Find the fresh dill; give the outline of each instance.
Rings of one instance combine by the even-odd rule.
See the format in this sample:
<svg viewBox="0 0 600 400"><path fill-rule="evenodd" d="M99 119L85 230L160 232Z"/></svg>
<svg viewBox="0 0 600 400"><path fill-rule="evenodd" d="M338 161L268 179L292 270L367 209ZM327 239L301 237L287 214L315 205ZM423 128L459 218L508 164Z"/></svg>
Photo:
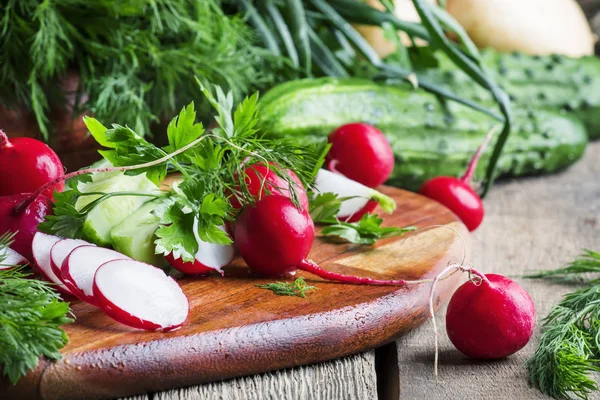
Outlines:
<svg viewBox="0 0 600 400"><path fill-rule="evenodd" d="M590 279L584 274L600 272L600 253L586 249L578 258L564 267L550 271L544 271L528 275L531 278L539 278L562 282L579 282L586 287L565 295L542 322L542 335L536 351L526 364L530 374L530 381L544 393L558 399L570 399L576 397L586 400L592 392L598 390L598 385L590 374L600 372L600 290L599 279Z"/></svg>
<svg viewBox="0 0 600 400"><path fill-rule="evenodd" d="M258 285L256 285L257 287L270 290L274 292L275 294L285 296L295 296L299 297L306 298L308 292L318 290L318 288L314 286L308 285L302 277L300 277L291 282L280 282Z"/></svg>
<svg viewBox="0 0 600 400"><path fill-rule="evenodd" d="M14 384L30 370L37 366L40 355L54 360L62 358L59 350L68 343L68 338L60 326L73 321L68 317L69 309L69 304L61 301L58 294L53 290L51 284L31 278L29 273L22 267L15 266L9 269L0 269L0 364L3 374ZM11 235L5 234L0 237L0 265L4 258L4 249L10 245Z"/></svg>

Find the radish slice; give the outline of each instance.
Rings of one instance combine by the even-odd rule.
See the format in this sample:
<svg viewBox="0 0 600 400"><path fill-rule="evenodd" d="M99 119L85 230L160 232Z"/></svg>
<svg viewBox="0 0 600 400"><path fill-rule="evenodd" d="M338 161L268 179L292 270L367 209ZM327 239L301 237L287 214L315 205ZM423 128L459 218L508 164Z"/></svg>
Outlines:
<svg viewBox="0 0 600 400"><path fill-rule="evenodd" d="M200 239L198 232L198 220L196 217L194 220L193 230L195 238L198 244L198 250L195 256L196 261L208 268L216 270L222 275L225 274L221 268L231 263L235 257L235 248L233 244L229 245L221 245L213 243L209 243ZM225 226L220 226L218 227L221 231L226 232Z"/></svg>
<svg viewBox="0 0 600 400"><path fill-rule="evenodd" d="M91 245L84 245L77 247L71 251L62 264L61 271L61 275L64 283L76 296L82 300L95 305L96 302L93 296L93 284L94 276L98 268L103 264L109 261L123 259L130 259L130 258L116 251Z"/></svg>
<svg viewBox="0 0 600 400"><path fill-rule="evenodd" d="M93 291L95 299L101 309L112 318L121 323L138 329L151 330L169 331L179 328L187 318L189 311L189 301L175 280L168 276L161 270L148 264L131 260L113 260L101 265L96 272L93 285Z"/></svg>
<svg viewBox="0 0 600 400"><path fill-rule="evenodd" d="M58 242L62 240L60 237L49 235L40 232L36 232L34 236L32 244L32 250L34 261L38 270L47 280L56 284L56 288L61 292L65 294L72 294L70 291L55 274L52 270L50 253L53 246Z"/></svg>
<svg viewBox="0 0 600 400"><path fill-rule="evenodd" d="M77 239L62 239L53 245L50 251L50 263L52 270L55 275L59 279L64 283L62 275L62 265L64 261L67 257L71 251L78 247L86 245L94 246L92 244L83 240Z"/></svg>
<svg viewBox="0 0 600 400"><path fill-rule="evenodd" d="M377 191L341 175L324 169L320 169L315 178L315 191L321 193L335 193L339 198L346 197L353 197L342 202L340 209L337 215L338 219L350 222L358 221L365 213L372 211L378 203L385 212L391 213L396 207L395 201L391 198Z"/></svg>
<svg viewBox="0 0 600 400"><path fill-rule="evenodd" d="M0 252L0 270L5 269L10 269L15 266L20 265L28 264L28 260L22 256L14 250L8 247L4 247L4 251Z"/></svg>

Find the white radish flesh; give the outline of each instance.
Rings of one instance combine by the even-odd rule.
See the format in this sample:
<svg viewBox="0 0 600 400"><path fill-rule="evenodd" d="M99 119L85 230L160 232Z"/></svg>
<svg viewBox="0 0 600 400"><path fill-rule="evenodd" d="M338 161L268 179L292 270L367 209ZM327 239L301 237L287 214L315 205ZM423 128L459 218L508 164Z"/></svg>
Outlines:
<svg viewBox="0 0 600 400"><path fill-rule="evenodd" d="M378 202L386 212L392 212L395 208L395 204L394 200L377 191L341 175L324 169L320 169L315 178L315 191L318 193L326 193L328 192L336 194L338 198L351 197L350 199L343 201L337 216L341 220L347 220L354 221L359 219L364 214L373 210Z"/></svg>
<svg viewBox="0 0 600 400"><path fill-rule="evenodd" d="M194 221L194 235L198 244L198 250L195 256L196 261L207 267L216 270L223 275L222 267L223 267L231 263L235 257L235 249L233 245L221 245L213 243L209 243L200 239L198 232L198 221L197 217ZM221 231L226 232L225 226L220 226L218 227Z"/></svg>
<svg viewBox="0 0 600 400"><path fill-rule="evenodd" d="M168 276L161 270L151 265L131 260L114 260L101 265L95 273L93 288L94 298L101 309L112 318L121 323L139 329L169 331L179 328L187 318L189 311L189 301L175 280Z"/></svg>
<svg viewBox="0 0 600 400"><path fill-rule="evenodd" d="M71 251L78 247L86 245L92 246L94 245L83 240L77 239L62 239L53 245L50 251L50 261L52 270L57 277L63 282L62 271L62 265L64 261L67 257Z"/></svg>
<svg viewBox="0 0 600 400"><path fill-rule="evenodd" d="M8 247L4 247L4 251L0 251L0 270L5 269L9 269L15 266L27 264L27 259L19 254L14 250Z"/></svg>
<svg viewBox="0 0 600 400"><path fill-rule="evenodd" d="M61 275L65 284L76 296L82 300L92 304L96 304L93 294L93 284L94 276L98 268L103 264L109 261L123 259L130 259L130 258L116 251L91 245L85 245L77 247L71 251L63 263L61 269Z"/></svg>
<svg viewBox="0 0 600 400"><path fill-rule="evenodd" d="M50 253L53 246L63 238L38 232L34 236L32 243L32 251L35 264L39 272L49 281L56 284L56 288L61 292L67 294L72 294L70 291L55 274L52 270Z"/></svg>

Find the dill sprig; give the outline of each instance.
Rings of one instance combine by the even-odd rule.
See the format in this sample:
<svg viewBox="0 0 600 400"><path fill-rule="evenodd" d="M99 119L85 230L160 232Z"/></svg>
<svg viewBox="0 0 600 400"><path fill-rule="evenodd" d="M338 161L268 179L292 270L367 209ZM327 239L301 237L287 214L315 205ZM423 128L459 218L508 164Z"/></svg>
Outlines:
<svg viewBox="0 0 600 400"><path fill-rule="evenodd" d="M62 302L49 283L30 278L30 274L25 271L23 267L14 266L14 268L0 270L0 364L3 374L14 384L30 370L36 367L40 356L44 356L55 360L61 357L59 350L68 343L68 338L60 326L73 320L67 316L69 310L69 303ZM0 237L0 264L4 256L4 249L10 245L11 239L11 234L5 234Z"/></svg>
<svg viewBox="0 0 600 400"><path fill-rule="evenodd" d="M583 283L593 285L600 283L600 278L591 279L591 277L584 274L596 273L600 273L600 253L586 249L585 248L583 253L573 261L565 266L554 270L544 271L540 271L526 275L529 278L547 279L553 281L561 283Z"/></svg>
<svg viewBox="0 0 600 400"><path fill-rule="evenodd" d="M535 354L525 363L530 373L530 381L544 393L559 399L570 399L574 397L585 399L594 391L598 390L598 386L590 374L600 372L600 284L600 278L592 279L584 274L600 272L600 253L585 249L583 254L564 267L549 271L541 271L526 276L530 278L538 278L565 283L581 283L587 287L565 295L542 322L542 335Z"/></svg>
<svg viewBox="0 0 600 400"><path fill-rule="evenodd" d="M256 285L257 287L270 290L274 292L275 294L285 296L295 296L305 298L308 292L318 290L318 288L314 286L308 285L301 276L292 282L280 282L258 285Z"/></svg>

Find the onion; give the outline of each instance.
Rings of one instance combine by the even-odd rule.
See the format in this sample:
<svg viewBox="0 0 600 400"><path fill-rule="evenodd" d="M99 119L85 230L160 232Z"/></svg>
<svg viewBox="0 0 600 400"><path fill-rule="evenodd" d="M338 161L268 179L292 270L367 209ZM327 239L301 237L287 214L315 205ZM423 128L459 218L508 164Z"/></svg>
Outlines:
<svg viewBox="0 0 600 400"><path fill-rule="evenodd" d="M478 47L490 47L501 52L519 51L534 55L558 54L576 57L593 54L595 38L585 17L576 0L447 0L447 10L461 24Z"/></svg>

